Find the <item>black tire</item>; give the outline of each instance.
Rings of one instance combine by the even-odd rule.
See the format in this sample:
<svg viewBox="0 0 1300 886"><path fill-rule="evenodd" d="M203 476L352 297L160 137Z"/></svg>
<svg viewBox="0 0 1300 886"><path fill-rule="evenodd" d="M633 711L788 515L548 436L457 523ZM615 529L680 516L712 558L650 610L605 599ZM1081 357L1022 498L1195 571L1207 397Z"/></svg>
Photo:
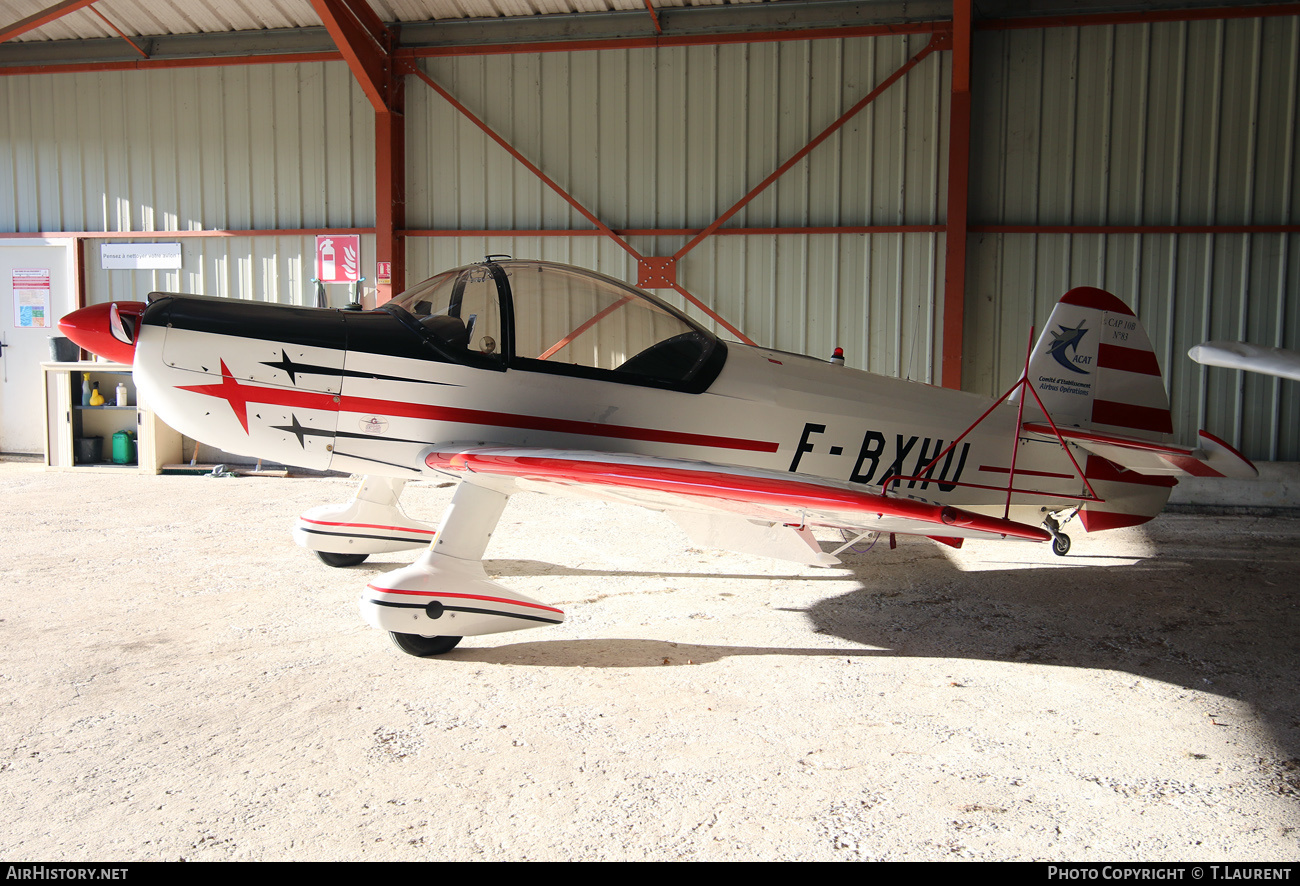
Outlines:
<svg viewBox="0 0 1300 886"><path fill-rule="evenodd" d="M354 566L363 563L367 558L369 554L358 554L336 553L321 551L315 551L317 557L324 563L332 567L338 568Z"/></svg>
<svg viewBox="0 0 1300 886"><path fill-rule="evenodd" d="M1059 556L1066 556L1070 549L1071 543L1069 536L1063 533L1058 533L1052 542L1052 549L1053 553Z"/></svg>
<svg viewBox="0 0 1300 886"><path fill-rule="evenodd" d="M389 632L389 636L394 644L405 653L418 657L426 657L440 655L450 651L461 641L462 637L458 636L444 636L426 637L421 635Z"/></svg>

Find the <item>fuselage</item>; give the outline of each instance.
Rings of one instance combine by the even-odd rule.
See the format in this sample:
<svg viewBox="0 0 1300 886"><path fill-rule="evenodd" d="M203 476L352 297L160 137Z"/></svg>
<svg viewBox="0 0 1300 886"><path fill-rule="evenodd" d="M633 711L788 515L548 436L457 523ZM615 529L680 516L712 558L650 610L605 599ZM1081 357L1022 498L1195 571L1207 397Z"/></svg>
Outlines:
<svg viewBox="0 0 1300 886"><path fill-rule="evenodd" d="M1017 437L1017 405L1005 404L953 445L994 404L988 398L854 370L812 358L728 343L722 368L704 391L686 392L626 383L515 367L485 368L446 361L386 311L348 312L164 295L145 310L134 345L137 383L159 416L186 435L228 451L310 468L413 478L432 472L423 459L431 450L481 444L638 454L779 471L851 483L873 490L1002 516L1013 456L1018 480L1010 517L1036 523L1043 508L1055 510L1077 505L1086 490L1060 444Z"/></svg>

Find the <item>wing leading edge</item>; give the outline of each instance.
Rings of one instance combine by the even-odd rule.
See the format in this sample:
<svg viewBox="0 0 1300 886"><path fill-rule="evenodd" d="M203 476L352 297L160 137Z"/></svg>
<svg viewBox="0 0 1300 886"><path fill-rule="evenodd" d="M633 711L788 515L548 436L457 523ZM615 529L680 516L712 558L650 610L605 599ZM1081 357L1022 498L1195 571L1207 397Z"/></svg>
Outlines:
<svg viewBox="0 0 1300 886"><path fill-rule="evenodd" d="M1016 538L1046 542L1051 536L1041 528L948 506L875 494L849 484L816 477L682 460L583 451L479 447L431 453L425 460L430 468L469 477L498 478L512 483L518 488L619 501L666 511L698 511L728 514L790 526L812 525L951 538Z"/></svg>

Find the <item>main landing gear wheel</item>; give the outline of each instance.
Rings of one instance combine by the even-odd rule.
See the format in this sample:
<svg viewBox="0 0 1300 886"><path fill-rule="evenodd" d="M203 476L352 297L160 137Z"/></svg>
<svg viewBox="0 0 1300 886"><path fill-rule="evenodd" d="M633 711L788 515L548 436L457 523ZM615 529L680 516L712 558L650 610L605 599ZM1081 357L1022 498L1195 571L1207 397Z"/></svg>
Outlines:
<svg viewBox="0 0 1300 886"><path fill-rule="evenodd" d="M335 553L322 551L315 551L316 554L320 560L329 566L339 568L359 565L367 559L368 555L364 554Z"/></svg>
<svg viewBox="0 0 1300 886"><path fill-rule="evenodd" d="M394 632L389 632L389 636L394 644L405 653L418 657L426 657L440 655L450 651L461 641L462 637L458 636L440 636L428 637L416 634L409 634Z"/></svg>

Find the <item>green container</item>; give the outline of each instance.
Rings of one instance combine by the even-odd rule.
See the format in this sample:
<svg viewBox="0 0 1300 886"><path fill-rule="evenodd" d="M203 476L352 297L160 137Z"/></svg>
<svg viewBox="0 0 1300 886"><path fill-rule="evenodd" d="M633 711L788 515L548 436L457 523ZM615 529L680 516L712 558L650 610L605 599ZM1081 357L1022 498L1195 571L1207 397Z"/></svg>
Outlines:
<svg viewBox="0 0 1300 886"><path fill-rule="evenodd" d="M112 451L112 463L117 464L134 464L136 460L136 446L133 433L128 430L119 430L113 434Z"/></svg>

